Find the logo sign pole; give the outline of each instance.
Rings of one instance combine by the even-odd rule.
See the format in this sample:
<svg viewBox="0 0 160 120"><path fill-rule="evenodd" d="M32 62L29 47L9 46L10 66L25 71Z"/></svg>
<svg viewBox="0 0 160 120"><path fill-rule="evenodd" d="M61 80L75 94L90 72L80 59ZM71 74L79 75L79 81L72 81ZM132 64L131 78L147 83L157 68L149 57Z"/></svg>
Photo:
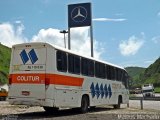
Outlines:
<svg viewBox="0 0 160 120"><path fill-rule="evenodd" d="M90 30L91 46L91 57L93 57L93 32L92 23L91 8L91 3L80 3L78 4L74 4L68 5L68 49L70 49L71 48L70 43L70 28L77 27L90 26Z"/></svg>

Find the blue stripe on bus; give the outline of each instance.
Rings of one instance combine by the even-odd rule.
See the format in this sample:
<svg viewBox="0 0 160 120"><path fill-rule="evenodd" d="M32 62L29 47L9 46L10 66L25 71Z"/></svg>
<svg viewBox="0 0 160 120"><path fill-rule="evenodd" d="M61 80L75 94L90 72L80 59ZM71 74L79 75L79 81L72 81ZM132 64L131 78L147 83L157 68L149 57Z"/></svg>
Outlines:
<svg viewBox="0 0 160 120"><path fill-rule="evenodd" d="M91 92L92 99L93 98L94 98L96 95L97 99L101 96L101 98L105 97L106 99L107 97L111 98L112 94L112 91L110 83L107 88L107 84L103 85L102 82L100 86L98 83L95 85L94 84L92 81L90 88Z"/></svg>
<svg viewBox="0 0 160 120"><path fill-rule="evenodd" d="M29 53L28 53L32 63L33 65L38 59L38 58L33 48Z"/></svg>
<svg viewBox="0 0 160 120"><path fill-rule="evenodd" d="M22 50L22 52L20 54L23 64L26 64L29 59L27 54L25 50Z"/></svg>

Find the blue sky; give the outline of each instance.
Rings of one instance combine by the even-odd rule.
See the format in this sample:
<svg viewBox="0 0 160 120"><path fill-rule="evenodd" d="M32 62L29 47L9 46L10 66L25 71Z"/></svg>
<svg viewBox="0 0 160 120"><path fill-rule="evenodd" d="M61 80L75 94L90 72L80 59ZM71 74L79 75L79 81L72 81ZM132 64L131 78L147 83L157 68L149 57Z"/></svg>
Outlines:
<svg viewBox="0 0 160 120"><path fill-rule="evenodd" d="M157 59L160 55L160 0L0 0L0 41L1 43L10 47L14 44L26 42L41 41L48 42L54 45L54 43L63 47L63 35L59 33L59 30L67 29L68 23L67 8L69 3L70 4L88 2L92 3L93 34L94 36L94 45L95 57L124 67L129 66L134 66L147 67ZM89 47L88 28L84 27L80 28L72 29L72 43L71 47L76 51L82 54L87 53L88 56L90 54Z"/></svg>

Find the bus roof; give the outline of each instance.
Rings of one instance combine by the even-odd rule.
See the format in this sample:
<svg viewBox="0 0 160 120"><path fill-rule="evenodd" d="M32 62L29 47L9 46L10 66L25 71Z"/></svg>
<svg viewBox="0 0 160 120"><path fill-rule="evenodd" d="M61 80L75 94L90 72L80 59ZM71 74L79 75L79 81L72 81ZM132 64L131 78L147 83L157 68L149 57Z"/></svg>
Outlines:
<svg viewBox="0 0 160 120"><path fill-rule="evenodd" d="M37 46L44 46L49 47L63 51L69 53L79 56L89 59L99 62L112 66L125 70L123 67L110 63L105 61L99 60L93 57L91 57L85 56L73 51L69 50L65 48L60 47L55 45L52 45L48 43L42 42L31 42L29 43L25 43L13 45L12 48L18 48L16 47L21 48L25 48L27 46L32 46L30 45Z"/></svg>

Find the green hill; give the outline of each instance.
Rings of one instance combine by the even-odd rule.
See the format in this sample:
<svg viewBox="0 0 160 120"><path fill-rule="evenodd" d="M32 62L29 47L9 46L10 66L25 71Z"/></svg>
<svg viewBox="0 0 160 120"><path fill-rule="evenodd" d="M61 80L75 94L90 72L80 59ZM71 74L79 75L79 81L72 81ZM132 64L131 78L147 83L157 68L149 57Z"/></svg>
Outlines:
<svg viewBox="0 0 160 120"><path fill-rule="evenodd" d="M141 86L141 82L139 78L140 74L143 74L146 68L138 67L127 67L124 69L126 69L129 75L130 79L130 85L133 86Z"/></svg>
<svg viewBox="0 0 160 120"><path fill-rule="evenodd" d="M9 68L10 60L11 52L11 48L9 48L1 44L0 45L0 84L3 84L8 82L8 78Z"/></svg>
<svg viewBox="0 0 160 120"><path fill-rule="evenodd" d="M158 59L145 70L143 74L142 72L140 75L140 78L143 83L150 83L154 84L155 87L160 87L160 56Z"/></svg>
<svg viewBox="0 0 160 120"><path fill-rule="evenodd" d="M124 69L126 69L129 75L130 76L134 78L136 78L140 75L139 74L145 71L145 68L139 67L127 67Z"/></svg>
<svg viewBox="0 0 160 120"><path fill-rule="evenodd" d="M129 75L129 78L130 88L139 87L143 84L147 84L150 83L155 85L153 86L155 86L157 90L155 91L160 92L160 59L159 57L156 61L147 68L133 67L129 67L125 68L127 71Z"/></svg>

